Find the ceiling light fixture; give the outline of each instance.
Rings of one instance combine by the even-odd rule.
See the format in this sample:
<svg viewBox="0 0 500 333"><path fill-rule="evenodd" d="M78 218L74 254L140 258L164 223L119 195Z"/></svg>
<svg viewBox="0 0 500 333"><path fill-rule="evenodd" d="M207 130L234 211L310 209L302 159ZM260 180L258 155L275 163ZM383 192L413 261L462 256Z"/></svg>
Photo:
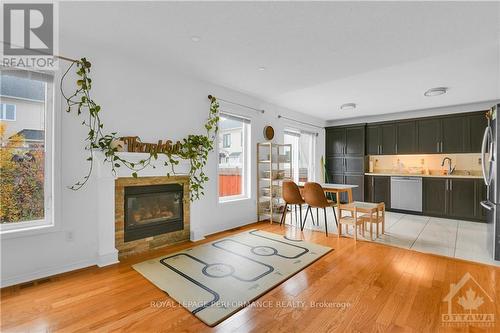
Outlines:
<svg viewBox="0 0 500 333"><path fill-rule="evenodd" d="M258 70L260 71L264 71L267 69L264 67L258 67Z"/></svg>
<svg viewBox="0 0 500 333"><path fill-rule="evenodd" d="M342 105L341 105L340 109L343 111L353 110L355 109L357 105L354 103L346 103Z"/></svg>
<svg viewBox="0 0 500 333"><path fill-rule="evenodd" d="M432 88L428 90L424 93L424 96L431 97L445 94L446 92L447 94L448 88L446 87L435 87L437 88Z"/></svg>
<svg viewBox="0 0 500 333"><path fill-rule="evenodd" d="M191 36L191 40L194 42L198 42L202 39L198 36Z"/></svg>

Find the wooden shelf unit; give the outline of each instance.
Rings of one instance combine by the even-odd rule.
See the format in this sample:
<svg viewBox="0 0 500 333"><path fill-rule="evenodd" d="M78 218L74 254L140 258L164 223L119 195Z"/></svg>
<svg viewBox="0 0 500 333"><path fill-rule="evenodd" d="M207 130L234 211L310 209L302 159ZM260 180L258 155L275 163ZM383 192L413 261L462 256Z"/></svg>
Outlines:
<svg viewBox="0 0 500 333"><path fill-rule="evenodd" d="M286 180L292 180L293 175L292 164L292 148L291 144L280 144L266 142L262 143L257 143L257 217L258 221L267 220L271 223L275 222L279 223L284 205L281 193L281 183Z"/></svg>

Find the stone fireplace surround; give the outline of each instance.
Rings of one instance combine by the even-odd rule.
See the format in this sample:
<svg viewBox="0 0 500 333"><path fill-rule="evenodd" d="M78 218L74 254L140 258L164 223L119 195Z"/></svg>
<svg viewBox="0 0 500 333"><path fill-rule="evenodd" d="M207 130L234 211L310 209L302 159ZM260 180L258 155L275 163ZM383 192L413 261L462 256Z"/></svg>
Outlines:
<svg viewBox="0 0 500 333"><path fill-rule="evenodd" d="M137 178L129 177L123 177L116 179L115 184L115 246L118 251L119 258L139 253L184 241L189 240L190 236L190 217L189 176L162 176L140 177ZM153 236L141 239L125 242L124 237L125 212L124 201L125 187L132 186L163 185L165 184L181 184L183 187L183 211L184 229Z"/></svg>
<svg viewBox="0 0 500 333"><path fill-rule="evenodd" d="M122 258L130 254L167 245L168 241L177 242L183 240L193 240L202 239L194 235L190 227L190 215L189 189L184 188L184 209L185 213L184 218L184 228L179 235L149 239L152 244L147 246L143 243L128 244L138 241L128 242L124 244L122 240L118 240L119 234L124 232L120 229L120 222L117 228L117 217L116 206L124 204L123 199L117 199L116 186L129 182L172 182L182 183L188 180L187 172L190 164L181 162L176 168L177 176L166 177L167 173L171 171L169 166L164 167L165 157L161 156L148 167L138 173L138 178L132 178L132 171L122 167L117 169L117 174L113 176L110 165L102 163L104 156L100 153L96 153L96 168L96 174L98 231L97 239L98 243L97 265L101 267L116 263ZM137 162L148 157L150 154L121 152L120 155L128 160ZM120 253L121 249L125 255Z"/></svg>

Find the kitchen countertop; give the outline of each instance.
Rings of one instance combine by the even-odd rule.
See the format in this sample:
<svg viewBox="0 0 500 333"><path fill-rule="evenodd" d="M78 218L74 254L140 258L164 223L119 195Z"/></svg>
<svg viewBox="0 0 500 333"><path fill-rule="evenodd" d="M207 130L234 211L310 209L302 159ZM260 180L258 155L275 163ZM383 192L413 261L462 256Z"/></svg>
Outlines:
<svg viewBox="0 0 500 333"><path fill-rule="evenodd" d="M406 177L414 177L437 178L451 178L474 179L481 179L484 178L480 175L476 175L456 174L449 175L435 174L428 175L424 174L417 174L403 173L381 172L365 172L365 175L374 176L383 176Z"/></svg>

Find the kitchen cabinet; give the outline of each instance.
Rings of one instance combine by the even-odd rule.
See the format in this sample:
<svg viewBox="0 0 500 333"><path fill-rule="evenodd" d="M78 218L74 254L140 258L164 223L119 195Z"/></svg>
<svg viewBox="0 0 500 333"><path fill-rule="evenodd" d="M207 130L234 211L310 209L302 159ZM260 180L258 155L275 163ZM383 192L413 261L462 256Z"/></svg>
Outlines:
<svg viewBox="0 0 500 333"><path fill-rule="evenodd" d="M466 151L465 143L466 119L465 117L457 116L453 116L449 117L441 118L441 127L440 150L441 153L460 153Z"/></svg>
<svg viewBox="0 0 500 333"><path fill-rule="evenodd" d="M448 188L448 179L440 178L423 178L423 211L424 215L439 216L445 216L447 212Z"/></svg>
<svg viewBox="0 0 500 333"><path fill-rule="evenodd" d="M453 218L468 219L475 219L476 204L477 204L476 198L475 179L448 179L448 191L449 203L448 216Z"/></svg>
<svg viewBox="0 0 500 333"><path fill-rule="evenodd" d="M440 153L441 127L441 120L432 118L432 119L417 120L417 134L418 138L417 143L417 153Z"/></svg>
<svg viewBox="0 0 500 333"><path fill-rule="evenodd" d="M368 153L370 155L391 155L396 154L396 125L393 123L385 123L387 124L375 125L371 125L367 126L367 140L366 144Z"/></svg>
<svg viewBox="0 0 500 333"><path fill-rule="evenodd" d="M466 127L465 138L466 142L467 152L476 153L480 153L481 151L482 141L484 132L487 126L487 120L485 116L485 111L466 117Z"/></svg>
<svg viewBox="0 0 500 333"><path fill-rule="evenodd" d="M416 121L401 121L396 123L396 154L413 154L417 152L417 140Z"/></svg>
<svg viewBox="0 0 500 333"><path fill-rule="evenodd" d="M326 131L326 156L343 155L345 148L345 128L328 128Z"/></svg>
<svg viewBox="0 0 500 333"><path fill-rule="evenodd" d="M358 187L352 189L353 196L353 200L358 201L365 201L363 190L364 191L364 174L351 174L347 173L343 174L334 174L327 171L327 178L328 183L341 184L357 185ZM346 193L341 193L341 202L347 202L348 198Z"/></svg>
<svg viewBox="0 0 500 333"><path fill-rule="evenodd" d="M424 178L423 185L423 211L424 215L434 216L448 218L479 221L485 219L485 212L478 206L482 196L485 195L485 189L479 184L477 179L457 178Z"/></svg>
<svg viewBox="0 0 500 333"><path fill-rule="evenodd" d="M365 176L365 201L370 202L377 203L384 202L387 210L391 208L390 201L391 196L390 189L390 177L386 176Z"/></svg>
<svg viewBox="0 0 500 333"><path fill-rule="evenodd" d="M365 128L364 124L359 126L331 128L326 128L326 155L329 156L343 155L360 156L365 156Z"/></svg>

